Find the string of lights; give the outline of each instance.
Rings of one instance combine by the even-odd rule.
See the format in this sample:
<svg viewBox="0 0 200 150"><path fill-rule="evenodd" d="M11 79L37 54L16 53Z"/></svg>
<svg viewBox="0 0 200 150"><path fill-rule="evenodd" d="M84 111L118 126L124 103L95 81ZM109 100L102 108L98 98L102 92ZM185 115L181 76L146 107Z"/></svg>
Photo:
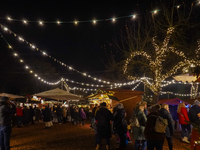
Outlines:
<svg viewBox="0 0 200 150"><path fill-rule="evenodd" d="M133 14L131 15L123 16L108 18L101 19L85 20L77 20L71 21L61 20L51 21L43 20L45 21L40 20L36 21L36 20L18 19L9 17L11 16L4 17L0 17L0 19L11 21L20 22L24 24L35 23L36 23L42 26L42 25L47 24L58 24L56 25L65 24L73 24L78 25L80 23L91 23L96 24L98 22L103 22L103 21L105 22L112 21L113 23L117 21L118 20L126 18L130 18L135 19L140 15L142 14ZM162 10L156 9L158 10L149 11L144 13L150 13L157 14L159 10L160 11ZM195 1L191 2L192 7L194 4L198 5L200 4L200 0ZM184 4L181 4L174 6L178 9Z"/></svg>
<svg viewBox="0 0 200 150"><path fill-rule="evenodd" d="M191 96L195 96L195 94L183 94L171 92L167 91L169 92L161 92L161 95L166 94L172 94L178 96L187 97Z"/></svg>
<svg viewBox="0 0 200 150"><path fill-rule="evenodd" d="M5 32L6 31L11 34L15 37L20 41L24 42L30 46L32 50L35 50L42 53L42 55L46 56L51 59L55 62L58 63L63 66L68 68L70 70L75 71L80 74L87 77L91 78L96 81L98 81L104 83L108 85L117 86L127 85L136 84L134 83L139 81L137 80L142 80L143 78L144 77L140 78L141 77L135 78L132 82L122 83L112 83L108 81L103 80L95 77L90 76L92 75L87 75L86 73L79 71L75 69L70 66L69 66L52 56L47 54L46 52L40 49L34 45L18 35L18 34L15 33L6 27L4 25L0 24L1 30L2 28ZM83 84L88 86L105 87L107 86L105 85L96 85L94 84L82 83L71 80L68 79L69 82L79 84ZM151 80L150 77L149 80Z"/></svg>
<svg viewBox="0 0 200 150"><path fill-rule="evenodd" d="M19 59L19 62L23 64L26 70L28 70L29 73L34 75L37 79L46 84L52 85L56 85L60 83L62 81L60 80L56 81L58 82L51 82L47 81L39 76L38 74L34 73L34 71L25 63L23 59L20 58L20 57L13 48L4 37L0 31L1 38L2 37L7 44L10 50L11 49L13 51L13 55L14 57Z"/></svg>

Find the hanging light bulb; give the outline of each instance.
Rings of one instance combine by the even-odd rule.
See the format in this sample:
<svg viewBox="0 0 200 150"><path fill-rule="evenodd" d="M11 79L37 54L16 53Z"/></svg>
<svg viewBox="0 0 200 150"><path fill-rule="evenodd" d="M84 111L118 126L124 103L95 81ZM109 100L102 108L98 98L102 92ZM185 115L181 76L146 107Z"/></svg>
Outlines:
<svg viewBox="0 0 200 150"><path fill-rule="evenodd" d="M60 21L57 21L57 24L60 24Z"/></svg>
<svg viewBox="0 0 200 150"><path fill-rule="evenodd" d="M114 23L116 19L114 18L112 20Z"/></svg>
<svg viewBox="0 0 200 150"><path fill-rule="evenodd" d="M8 20L13 20L9 17L7 17Z"/></svg>
<svg viewBox="0 0 200 150"><path fill-rule="evenodd" d="M136 15L133 15L134 20L136 17Z"/></svg>
<svg viewBox="0 0 200 150"><path fill-rule="evenodd" d="M74 22L77 26L78 22L77 21Z"/></svg>
<svg viewBox="0 0 200 150"><path fill-rule="evenodd" d="M27 24L27 21L25 20L23 20L23 23Z"/></svg>
<svg viewBox="0 0 200 150"><path fill-rule="evenodd" d="M96 20L93 20L93 23L96 24Z"/></svg>
<svg viewBox="0 0 200 150"><path fill-rule="evenodd" d="M17 53L14 53L14 56L18 56Z"/></svg>
<svg viewBox="0 0 200 150"><path fill-rule="evenodd" d="M4 30L7 31L9 29L6 27L4 27Z"/></svg>
<svg viewBox="0 0 200 150"><path fill-rule="evenodd" d="M20 62L23 62L23 60L20 60Z"/></svg>
<svg viewBox="0 0 200 150"><path fill-rule="evenodd" d="M26 66L24 67L27 69L30 67Z"/></svg>
<svg viewBox="0 0 200 150"><path fill-rule="evenodd" d="M155 10L154 13L155 15L157 12L157 10Z"/></svg>
<svg viewBox="0 0 200 150"><path fill-rule="evenodd" d="M38 22L40 23L38 24L43 25L43 22L41 21Z"/></svg>

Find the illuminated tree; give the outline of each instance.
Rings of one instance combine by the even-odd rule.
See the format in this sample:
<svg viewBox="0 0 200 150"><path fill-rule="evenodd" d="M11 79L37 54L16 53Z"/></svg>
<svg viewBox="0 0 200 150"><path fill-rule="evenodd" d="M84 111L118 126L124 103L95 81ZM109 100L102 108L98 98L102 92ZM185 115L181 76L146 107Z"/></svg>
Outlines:
<svg viewBox="0 0 200 150"><path fill-rule="evenodd" d="M191 49L191 43L193 44L195 38L193 29L197 25L191 24L192 20L192 9L188 10L188 13L183 13L183 11L178 9L182 6L173 4L170 9L163 5L163 9L158 14L158 10L152 12L150 20L148 15L144 16L146 17L138 16L140 17L135 24L130 28L126 25L126 37L122 39L120 43L116 43L117 49L122 53L122 57L125 58L125 63L121 67L125 76L130 80L135 80L140 79L154 94L154 100L157 101L160 93L162 89L162 84L164 80L171 76L181 72L187 72L189 69L189 67L200 66L200 61L198 57L200 48L199 47L196 51ZM146 77L141 78L142 72Z"/></svg>

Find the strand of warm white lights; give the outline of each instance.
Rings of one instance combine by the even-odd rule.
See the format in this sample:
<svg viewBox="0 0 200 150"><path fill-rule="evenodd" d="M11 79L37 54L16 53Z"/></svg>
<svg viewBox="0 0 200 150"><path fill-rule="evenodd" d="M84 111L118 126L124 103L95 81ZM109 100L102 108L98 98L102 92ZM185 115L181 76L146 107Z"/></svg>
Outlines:
<svg viewBox="0 0 200 150"><path fill-rule="evenodd" d="M13 36L17 38L21 41L24 42L29 45L31 45L29 46L33 49L35 49L43 54L44 55L49 57L47 58L50 58L54 60L54 62L56 62L63 66L68 68L70 70L75 71L80 74L82 74L82 75L93 79L94 80L107 84L110 84L110 82L94 77L90 76L92 75L87 75L87 73L82 72L75 69L70 66L67 65L59 60L55 58L50 55L49 55L44 51L41 50L31 43L27 41L21 37L19 36L15 33L6 27L1 24L0 25L2 29L5 29L3 30L10 32L8 33L15 35Z"/></svg>
<svg viewBox="0 0 200 150"><path fill-rule="evenodd" d="M191 96L195 96L195 94L183 94L171 92L167 91L169 92L161 92L161 95L166 94L173 94L177 96L181 96L185 97L188 96L186 97Z"/></svg>
<svg viewBox="0 0 200 150"><path fill-rule="evenodd" d="M22 19L24 20L19 19L15 19L10 17L0 17L0 19L2 19L10 21L14 21L21 22L25 24L32 23L38 23L40 25L44 25L45 23L58 24L58 25L63 24L73 24L77 25L79 23L85 23L87 22L95 24L98 22L107 21L117 22L115 21L120 19L127 18L131 18L135 19L137 15L138 16L141 14L135 14L133 15L129 15L125 16L117 17L102 19L87 20L77 21L79 20L71 21L63 21L59 20L55 21L44 21L40 20L38 21L28 20ZM149 13L157 14L158 11L161 11L159 10L155 10L153 11L146 12ZM196 2L197 5L200 4L200 1L195 1L191 3L193 7L193 3ZM182 4L178 5L174 6L178 9L180 8Z"/></svg>
<svg viewBox="0 0 200 150"><path fill-rule="evenodd" d="M141 81L132 89L133 90L134 90L140 85Z"/></svg>
<svg viewBox="0 0 200 150"><path fill-rule="evenodd" d="M93 79L94 80L104 83L108 84L112 84L110 82L102 80L103 79L99 79L86 74L86 73L81 72L75 69L70 66L69 66L53 57L52 56L47 54L46 52L41 50L34 45L27 41L21 37L19 36L15 33L6 27L1 24L0 25L3 30L4 28L4 30L9 32L9 33L14 35L14 37L18 38L20 41L24 42L29 45L32 49L35 49L43 54L44 55L49 57L47 58L50 58L54 60L54 62L56 62L60 64L65 67L66 67L71 70L76 71L78 73L82 74L82 75ZM128 85L135 84L134 81L133 82L123 83L112 83L116 86ZM73 83L73 82L79 84L84 84L86 85L87 83L80 83L75 81L69 80L69 81ZM90 85L88 84L88 86L96 86L99 87L99 86L104 87L101 85L94 85L90 84ZM143 76L142 78L137 77L139 78L135 78L135 81L140 80L142 80ZM147 79L151 80L150 78Z"/></svg>
<svg viewBox="0 0 200 150"><path fill-rule="evenodd" d="M33 70L31 70L29 66L25 63L23 59L21 59L17 53L15 51L6 40L2 34L1 35L1 31L0 33L1 37L3 38L8 45L8 46L13 52L13 56L17 58L18 58L20 63L24 64L26 70L28 70L30 74L33 74L37 79L46 84L52 85L56 85L60 83L62 81L60 80L56 81L58 82L49 82L42 78L36 74L35 74Z"/></svg>
<svg viewBox="0 0 200 150"><path fill-rule="evenodd" d="M95 24L98 22L107 21L117 22L115 21L121 19L125 18L129 18L136 19L137 16L139 16L139 14L134 14L132 15L123 16L119 17L116 17L104 19L99 19L89 20L79 21L81 20L77 21L79 20L71 21L63 21L59 20L55 21L44 21L40 20L38 21L24 20L16 19L9 17L3 18L5 17L0 17L0 19L2 19L10 21L14 21L21 22L25 24L32 23L37 23L42 26L43 25L46 23L56 24L60 25L61 24L74 24L76 25L80 23L85 23L87 22ZM153 10L155 11L150 11L150 13L157 14L158 11L161 11L159 10Z"/></svg>

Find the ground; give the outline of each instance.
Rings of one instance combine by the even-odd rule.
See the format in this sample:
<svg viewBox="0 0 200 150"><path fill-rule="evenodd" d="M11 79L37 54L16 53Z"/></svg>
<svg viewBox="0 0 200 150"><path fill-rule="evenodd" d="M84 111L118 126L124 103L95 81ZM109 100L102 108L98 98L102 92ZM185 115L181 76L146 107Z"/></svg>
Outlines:
<svg viewBox="0 0 200 150"><path fill-rule="evenodd" d="M44 123L42 122L39 123L34 125L30 125L29 127L24 127L20 128L14 127L12 133L10 146L11 144L11 150L95 150L95 140L94 133L93 129L90 128L89 121L86 121L86 122L85 126L79 127L70 123L62 124L55 124L49 129L45 129ZM188 149L191 145L179 141L180 136L180 132L176 131L173 139L174 149L172 150L184 150L186 149L182 147L187 147ZM116 139L114 135L111 139L111 150L114 150L117 146ZM133 143L129 143L131 144L128 144L126 149L128 150L132 150L135 148L134 147ZM105 142L103 141L101 146L101 150L105 150ZM168 148L166 140L165 139L164 149L162 150L168 150Z"/></svg>

